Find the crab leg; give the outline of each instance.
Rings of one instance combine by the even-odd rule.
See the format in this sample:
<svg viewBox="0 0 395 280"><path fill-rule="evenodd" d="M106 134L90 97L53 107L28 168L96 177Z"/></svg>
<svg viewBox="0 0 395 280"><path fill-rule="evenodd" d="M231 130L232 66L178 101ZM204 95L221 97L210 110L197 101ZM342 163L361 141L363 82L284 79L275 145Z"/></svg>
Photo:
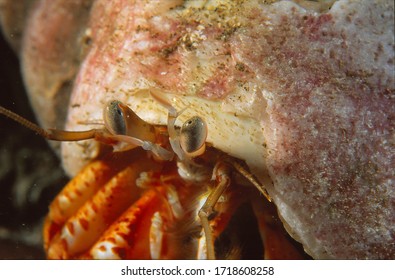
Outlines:
<svg viewBox="0 0 395 280"><path fill-rule="evenodd" d="M234 161L228 161L229 165L230 164L243 176L262 194L263 194L267 201L271 202L271 199L267 191L264 186L260 184L252 174L244 168L241 164L236 161L232 160Z"/></svg>
<svg viewBox="0 0 395 280"><path fill-rule="evenodd" d="M151 259L149 246L150 246L149 234L150 224L146 221L150 221L152 216L159 211L162 206L157 192L153 190L149 190L136 202L130 207L109 227L98 241L91 249L87 257L95 259Z"/></svg>
<svg viewBox="0 0 395 280"><path fill-rule="evenodd" d="M50 240L46 241L48 254L48 258L73 258L77 257L91 247L110 224L131 204L139 197L140 192L136 185L136 180L141 172L154 169L158 166L153 162L149 160L140 161L136 160L123 169L110 180L102 186L93 186L98 189L91 199L87 201L73 214L70 208L70 217L65 224L57 223L49 218L46 227L49 230L54 229L54 225L61 229L56 233L52 233L46 234L54 237ZM141 150L137 150L126 154L133 158L140 159L146 154ZM71 185L70 193L76 187Z"/></svg>
<svg viewBox="0 0 395 280"><path fill-rule="evenodd" d="M77 212L79 208L93 196L116 172L106 161L98 160L88 165L75 177L70 181L50 205L49 208L49 213L46 219L43 232L44 246L45 250L48 250L50 244L53 239L59 232L65 223L71 216Z"/></svg>
<svg viewBox="0 0 395 280"><path fill-rule="evenodd" d="M49 207L49 218L55 223L62 224L69 218L100 188L116 173L105 161L96 161L84 168L77 176L72 179L55 199Z"/></svg>
<svg viewBox="0 0 395 280"><path fill-rule="evenodd" d="M214 207L217 202L225 190L230 184L230 170L227 165L220 162L216 164L213 172L213 176L216 180L218 182L215 188L212 190L203 206L199 211L198 215L201 221L204 232L206 237L207 253L208 259L215 259L214 242L212 231L209 221L210 217L214 212Z"/></svg>
<svg viewBox="0 0 395 280"><path fill-rule="evenodd" d="M95 161L88 165L75 177L68 183L50 205L49 208L49 212L44 225L44 246L47 251L49 246L49 245L53 239L61 230L65 222L71 217L100 189L118 172L127 166L131 157L136 154L140 154L137 150L124 153L117 153L110 157ZM113 167L117 165L117 169Z"/></svg>
<svg viewBox="0 0 395 280"><path fill-rule="evenodd" d="M56 256L59 246L64 253L66 258L73 258L88 249L100 236L105 229L127 206L130 203L138 197L137 193L133 191L133 187L130 182L133 178L133 170L129 167L119 173L94 195L92 199L87 202L80 208L78 212L69 219L63 227L60 235L52 243L49 248L48 253L48 258L63 258L63 256Z"/></svg>

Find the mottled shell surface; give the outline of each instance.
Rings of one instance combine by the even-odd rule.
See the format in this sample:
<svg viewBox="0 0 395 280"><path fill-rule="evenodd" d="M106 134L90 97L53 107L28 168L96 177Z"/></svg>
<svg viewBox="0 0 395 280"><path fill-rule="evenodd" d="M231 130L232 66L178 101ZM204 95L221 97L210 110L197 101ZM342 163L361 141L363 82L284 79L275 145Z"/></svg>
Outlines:
<svg viewBox="0 0 395 280"><path fill-rule="evenodd" d="M25 80L30 92L32 103L43 125L47 127L62 126L70 130L84 130L102 125L102 109L107 100L117 99L127 104L144 120L157 124L166 124L167 111L149 96L151 91L166 95L178 110L188 107L180 117L178 125L194 114L203 117L208 125L208 141L212 146L244 161L267 188L290 234L304 245L305 250L315 258L395 258L395 161L394 132L395 105L394 82L394 2L389 0L361 1L346 0L313 2L308 1L256 1L57 1L41 0L34 4L25 30L21 52ZM62 143L61 151L64 167L70 175L76 174L98 151L94 141L76 143Z"/></svg>

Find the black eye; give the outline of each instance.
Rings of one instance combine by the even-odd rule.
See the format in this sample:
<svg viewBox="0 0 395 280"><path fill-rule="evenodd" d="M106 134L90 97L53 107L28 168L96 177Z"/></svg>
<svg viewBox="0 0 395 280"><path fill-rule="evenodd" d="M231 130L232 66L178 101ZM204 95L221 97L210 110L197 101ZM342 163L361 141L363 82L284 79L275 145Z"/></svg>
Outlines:
<svg viewBox="0 0 395 280"><path fill-rule="evenodd" d="M201 154L204 150L205 143L207 136L207 126L203 119L197 116L195 116L185 122L182 127L180 133L180 141L181 147L185 152L191 156L196 156Z"/></svg>
<svg viewBox="0 0 395 280"><path fill-rule="evenodd" d="M118 101L114 100L114 101L109 102L104 112L104 119L106 126L106 127L112 134L125 135L126 133L126 125L123 112L119 105L122 102Z"/></svg>

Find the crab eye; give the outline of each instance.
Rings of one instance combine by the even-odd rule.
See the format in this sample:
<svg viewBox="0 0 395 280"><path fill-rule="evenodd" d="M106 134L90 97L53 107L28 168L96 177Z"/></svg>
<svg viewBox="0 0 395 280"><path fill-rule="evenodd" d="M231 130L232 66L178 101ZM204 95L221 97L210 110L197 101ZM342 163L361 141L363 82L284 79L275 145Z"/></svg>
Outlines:
<svg viewBox="0 0 395 280"><path fill-rule="evenodd" d="M125 135L126 133L126 125L124 113L120 106L118 106L122 103L119 101L114 100L109 102L105 108L104 112L104 116L103 116L106 128L113 134L118 135Z"/></svg>
<svg viewBox="0 0 395 280"><path fill-rule="evenodd" d="M193 157L201 155L205 149L205 144L207 136L207 126L204 120L198 116L194 116L186 121L181 128L180 135L180 144L183 151L188 155Z"/></svg>

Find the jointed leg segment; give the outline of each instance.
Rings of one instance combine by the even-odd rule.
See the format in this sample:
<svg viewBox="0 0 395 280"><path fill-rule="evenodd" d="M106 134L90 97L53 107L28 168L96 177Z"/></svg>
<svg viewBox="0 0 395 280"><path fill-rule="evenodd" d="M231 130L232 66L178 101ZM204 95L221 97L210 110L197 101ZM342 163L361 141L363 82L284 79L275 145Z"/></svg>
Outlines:
<svg viewBox="0 0 395 280"><path fill-rule="evenodd" d="M256 189L263 194L268 201L271 202L271 199L267 191L264 186L259 183L254 176L239 163L236 161L231 161L230 163L232 166L234 168L243 176L252 184L253 184Z"/></svg>
<svg viewBox="0 0 395 280"><path fill-rule="evenodd" d="M214 212L214 207L221 196L224 192L226 188L230 185L230 168L226 165L221 162L216 165L214 169L213 175L218 183L209 195L206 201L200 210L198 214L201 221L204 232L206 238L206 242L207 254L208 259L215 259L214 242L212 232L209 221L210 217Z"/></svg>

